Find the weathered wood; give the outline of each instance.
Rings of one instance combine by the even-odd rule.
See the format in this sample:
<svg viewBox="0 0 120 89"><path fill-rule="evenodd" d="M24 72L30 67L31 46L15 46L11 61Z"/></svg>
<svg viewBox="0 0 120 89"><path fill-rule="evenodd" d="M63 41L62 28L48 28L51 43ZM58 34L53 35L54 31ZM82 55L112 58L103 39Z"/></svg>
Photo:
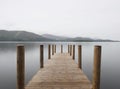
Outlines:
<svg viewBox="0 0 120 89"><path fill-rule="evenodd" d="M61 45L61 53L63 53L63 45Z"/></svg>
<svg viewBox="0 0 120 89"><path fill-rule="evenodd" d="M43 68L44 66L44 49L43 51L44 47L43 45L40 45L40 68Z"/></svg>
<svg viewBox="0 0 120 89"><path fill-rule="evenodd" d="M72 56L72 45L70 45L70 56Z"/></svg>
<svg viewBox="0 0 120 89"><path fill-rule="evenodd" d="M51 59L51 45L48 45L48 59Z"/></svg>
<svg viewBox="0 0 120 89"><path fill-rule="evenodd" d="M75 45L73 45L73 61L75 58Z"/></svg>
<svg viewBox="0 0 120 89"><path fill-rule="evenodd" d="M101 64L101 46L95 46L94 51L94 64L93 77L93 89L100 89L100 78Z"/></svg>
<svg viewBox="0 0 120 89"><path fill-rule="evenodd" d="M18 45L17 48L17 89L24 89L25 77L25 65L24 60L25 62L25 57L24 46L22 45Z"/></svg>
<svg viewBox="0 0 120 89"><path fill-rule="evenodd" d="M70 53L70 49L68 44L68 53Z"/></svg>
<svg viewBox="0 0 120 89"><path fill-rule="evenodd" d="M82 69L82 46L80 45L78 45L78 68Z"/></svg>
<svg viewBox="0 0 120 89"><path fill-rule="evenodd" d="M52 45L52 55L54 55L54 45Z"/></svg>
<svg viewBox="0 0 120 89"><path fill-rule="evenodd" d="M69 45L69 49L70 55L71 57L71 45Z"/></svg>
<svg viewBox="0 0 120 89"><path fill-rule="evenodd" d="M52 60L48 60L48 62L46 62L45 66L46 67L42 69L37 72L37 73L28 84L25 89L91 89L91 87L92 87L90 82L86 76L84 75L83 71L78 68L76 63L75 62L70 56L68 53L65 53L61 54L55 54L52 58Z"/></svg>
<svg viewBox="0 0 120 89"><path fill-rule="evenodd" d="M54 45L54 48L56 54L56 45Z"/></svg>

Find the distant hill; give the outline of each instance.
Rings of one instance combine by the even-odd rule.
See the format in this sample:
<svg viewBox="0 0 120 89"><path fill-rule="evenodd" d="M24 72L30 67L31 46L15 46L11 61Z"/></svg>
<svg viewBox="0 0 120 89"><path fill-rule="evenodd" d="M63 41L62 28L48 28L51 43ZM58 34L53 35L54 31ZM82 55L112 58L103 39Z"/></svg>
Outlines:
<svg viewBox="0 0 120 89"><path fill-rule="evenodd" d="M76 42L82 41L80 42L115 42L112 40L106 39L102 40L104 39L96 39L85 37L76 37L70 40Z"/></svg>
<svg viewBox="0 0 120 89"><path fill-rule="evenodd" d="M23 31L12 31L0 30L0 41L61 41L70 42L68 41L75 42L113 42L113 40L109 40L95 39L84 37L78 37L72 38L63 36L59 36L48 34L39 35L31 32Z"/></svg>
<svg viewBox="0 0 120 89"><path fill-rule="evenodd" d="M12 31L0 30L0 41L47 41L51 39L46 38L36 34L30 32L22 31Z"/></svg>
<svg viewBox="0 0 120 89"><path fill-rule="evenodd" d="M109 40L105 39L107 40L99 39L94 39L86 37L78 37L72 38L63 36L59 36L48 34L44 34L41 36L48 38L53 39L51 40L62 41L66 41L79 42L113 42L113 40Z"/></svg>
<svg viewBox="0 0 120 89"><path fill-rule="evenodd" d="M48 34L42 34L44 35L40 35L46 38L49 38L53 40L64 40L71 39L71 38L63 36L59 36Z"/></svg>

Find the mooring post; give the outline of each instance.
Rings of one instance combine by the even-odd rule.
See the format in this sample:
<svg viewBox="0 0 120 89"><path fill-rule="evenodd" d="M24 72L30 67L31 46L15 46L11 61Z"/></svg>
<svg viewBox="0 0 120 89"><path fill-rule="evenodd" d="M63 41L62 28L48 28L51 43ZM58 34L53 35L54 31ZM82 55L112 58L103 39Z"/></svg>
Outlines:
<svg viewBox="0 0 120 89"><path fill-rule="evenodd" d="M61 45L61 53L63 53L63 45Z"/></svg>
<svg viewBox="0 0 120 89"><path fill-rule="evenodd" d="M22 45L18 45L17 48L17 89L24 89L25 83L25 57L24 46Z"/></svg>
<svg viewBox="0 0 120 89"><path fill-rule="evenodd" d="M69 50L69 44L68 47L68 54L69 52L70 48Z"/></svg>
<svg viewBox="0 0 120 89"><path fill-rule="evenodd" d="M78 68L82 69L82 46L80 45L78 45Z"/></svg>
<svg viewBox="0 0 120 89"><path fill-rule="evenodd" d="M44 49L43 51L44 47L43 45L40 45L40 68L43 68L44 66Z"/></svg>
<svg viewBox="0 0 120 89"><path fill-rule="evenodd" d="M101 64L101 46L95 46L94 51L94 63L93 76L93 89L100 89L100 78Z"/></svg>
<svg viewBox="0 0 120 89"><path fill-rule="evenodd" d="M75 58L75 45L73 45L73 61Z"/></svg>
<svg viewBox="0 0 120 89"><path fill-rule="evenodd" d="M54 53L56 53L55 50L55 44L54 47Z"/></svg>
<svg viewBox="0 0 120 89"><path fill-rule="evenodd" d="M57 46L55 44L55 54L57 51Z"/></svg>
<svg viewBox="0 0 120 89"><path fill-rule="evenodd" d="M72 45L70 45L70 56L72 56Z"/></svg>
<svg viewBox="0 0 120 89"><path fill-rule="evenodd" d="M71 45L69 45L69 51L71 57Z"/></svg>
<svg viewBox="0 0 120 89"><path fill-rule="evenodd" d="M54 45L54 53L56 53L56 45Z"/></svg>
<svg viewBox="0 0 120 89"><path fill-rule="evenodd" d="M54 55L54 45L52 45L52 55Z"/></svg>
<svg viewBox="0 0 120 89"><path fill-rule="evenodd" d="M51 59L51 45L48 45L48 59Z"/></svg>

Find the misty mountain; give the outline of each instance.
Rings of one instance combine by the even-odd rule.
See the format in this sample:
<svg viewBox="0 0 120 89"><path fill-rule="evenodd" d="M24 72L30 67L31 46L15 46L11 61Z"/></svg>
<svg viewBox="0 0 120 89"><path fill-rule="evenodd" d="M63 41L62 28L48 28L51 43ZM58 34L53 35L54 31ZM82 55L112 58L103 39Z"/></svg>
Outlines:
<svg viewBox="0 0 120 89"><path fill-rule="evenodd" d="M85 37L78 37L72 38L63 36L59 36L48 34L43 34L42 36L46 38L49 38L53 40L60 41L66 41L79 42L112 42L114 40L109 40L105 39L107 40L100 39L96 39Z"/></svg>
<svg viewBox="0 0 120 89"><path fill-rule="evenodd" d="M85 42L113 42L113 40L103 39L105 40L101 39L96 39L85 37L78 37L71 39L75 42L80 42L78 41Z"/></svg>
<svg viewBox="0 0 120 89"><path fill-rule="evenodd" d="M0 30L0 41L47 41L51 39L46 38L36 34L30 32L22 31L12 31Z"/></svg>
<svg viewBox="0 0 120 89"><path fill-rule="evenodd" d="M48 34L42 34L44 35L40 35L46 38L48 38L54 40L66 40L71 39L71 38L63 36L59 36Z"/></svg>
<svg viewBox="0 0 120 89"><path fill-rule="evenodd" d="M12 31L0 30L0 41L61 41L70 42L68 41L75 42L112 42L112 40L105 40L99 39L95 39L84 37L78 37L72 38L63 36L59 36L48 34L39 35L31 32L23 31Z"/></svg>

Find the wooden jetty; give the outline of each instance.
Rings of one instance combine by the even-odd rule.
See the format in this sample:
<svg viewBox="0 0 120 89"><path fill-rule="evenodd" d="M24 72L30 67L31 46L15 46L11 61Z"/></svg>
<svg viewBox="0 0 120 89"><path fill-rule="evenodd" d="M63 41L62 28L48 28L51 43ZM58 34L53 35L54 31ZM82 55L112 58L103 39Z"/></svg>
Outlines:
<svg viewBox="0 0 120 89"><path fill-rule="evenodd" d="M44 61L44 45L40 45L40 69L37 73L37 74L33 76L33 77L25 87L24 83L24 79L25 81L24 74L24 46L19 45L18 47L17 45L17 89L100 89L100 69L101 51L101 46L95 46L94 66L93 77L93 84L89 81L87 77L82 70L82 61L81 54L82 48L79 44L78 49L78 64L74 61L75 57L75 45L68 45L68 53L63 53L63 45L61 45L61 53L56 53L56 45L48 45L48 59L49 59L45 64ZM52 57L51 54L51 46L52 48Z"/></svg>

